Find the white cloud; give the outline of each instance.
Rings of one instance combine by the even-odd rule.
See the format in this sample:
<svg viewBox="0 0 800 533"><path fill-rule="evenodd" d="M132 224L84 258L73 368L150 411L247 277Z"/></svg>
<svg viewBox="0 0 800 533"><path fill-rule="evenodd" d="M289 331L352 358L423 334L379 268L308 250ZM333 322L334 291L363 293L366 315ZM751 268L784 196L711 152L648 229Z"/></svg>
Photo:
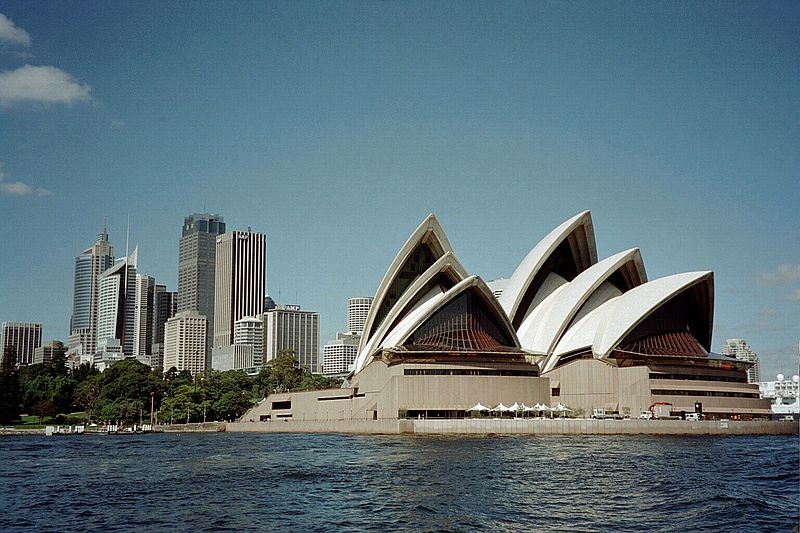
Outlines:
<svg viewBox="0 0 800 533"><path fill-rule="evenodd" d="M20 102L69 103L89 99L91 88L88 84L80 84L69 74L55 67L49 66L36 66L26 65L15 70L0 72L0 103L7 105Z"/></svg>
<svg viewBox="0 0 800 533"><path fill-rule="evenodd" d="M21 181L11 182L6 180L7 176L2 168L0 168L0 193L13 196L26 196L30 195L43 196L53 196L53 192L45 188L35 187Z"/></svg>
<svg viewBox="0 0 800 533"><path fill-rule="evenodd" d="M0 42L29 46L31 43L30 35L23 29L16 26L13 21L6 17L4 14L0 13Z"/></svg>
<svg viewBox="0 0 800 533"><path fill-rule="evenodd" d="M800 280L800 264L780 264L775 272L761 272L756 274L756 280L764 283L773 284L787 283Z"/></svg>

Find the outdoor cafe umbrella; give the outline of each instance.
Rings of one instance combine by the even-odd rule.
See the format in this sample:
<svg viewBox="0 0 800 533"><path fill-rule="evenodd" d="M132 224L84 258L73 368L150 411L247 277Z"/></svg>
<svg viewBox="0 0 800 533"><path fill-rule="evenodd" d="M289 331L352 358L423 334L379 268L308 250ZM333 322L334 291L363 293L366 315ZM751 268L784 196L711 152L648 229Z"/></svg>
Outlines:
<svg viewBox="0 0 800 533"><path fill-rule="evenodd" d="M552 411L560 413L569 412L573 411L560 403L557 404L557 405L551 408Z"/></svg>
<svg viewBox="0 0 800 533"><path fill-rule="evenodd" d="M503 404L501 403L494 408L490 410L492 411L501 412L508 412L509 410L510 409Z"/></svg>
<svg viewBox="0 0 800 533"><path fill-rule="evenodd" d="M478 403L478 404L471 408L466 411L473 412L473 411L478 412L488 411L490 410L488 407L484 406L480 403Z"/></svg>

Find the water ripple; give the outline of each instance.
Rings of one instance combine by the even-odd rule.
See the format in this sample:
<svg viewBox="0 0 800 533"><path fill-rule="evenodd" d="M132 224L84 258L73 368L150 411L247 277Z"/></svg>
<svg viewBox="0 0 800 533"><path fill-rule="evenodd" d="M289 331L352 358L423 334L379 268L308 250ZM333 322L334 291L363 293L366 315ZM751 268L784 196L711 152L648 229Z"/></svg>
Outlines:
<svg viewBox="0 0 800 533"><path fill-rule="evenodd" d="M279 531L476 531L645 531L707 530L722 531L790 531L797 525L800 506L800 480L797 437L676 437L570 436L474 438L441 436L385 436L208 434L64 438L19 437L0 440L0 531Z"/></svg>

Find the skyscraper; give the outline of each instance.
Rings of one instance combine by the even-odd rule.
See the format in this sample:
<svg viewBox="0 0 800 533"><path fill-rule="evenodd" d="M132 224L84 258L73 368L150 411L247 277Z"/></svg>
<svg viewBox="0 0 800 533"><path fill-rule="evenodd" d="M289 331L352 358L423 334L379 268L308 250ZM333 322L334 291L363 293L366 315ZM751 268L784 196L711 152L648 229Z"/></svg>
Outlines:
<svg viewBox="0 0 800 533"><path fill-rule="evenodd" d="M246 316L255 316L263 314L265 290L266 250L266 235L259 233L234 231L218 236L216 242L215 294L214 305L214 347L226 347L233 344L234 322Z"/></svg>
<svg viewBox="0 0 800 533"><path fill-rule="evenodd" d="M17 322L6 321L2 325L2 340L3 352L8 345L14 347L16 354L17 365L27 365L33 363L35 350L41 346L42 328L41 323Z"/></svg>
<svg viewBox="0 0 800 533"><path fill-rule="evenodd" d="M727 339L720 352L724 355L734 355L736 359L752 363L754 364L747 370L748 383L756 383L760 382L760 363L757 354L754 352L745 339Z"/></svg>
<svg viewBox="0 0 800 533"><path fill-rule="evenodd" d="M163 368L164 343L165 325L168 319L173 317L177 311L177 293L167 291L165 285L155 285L154 290L152 321L152 342L150 352L150 365L154 368Z"/></svg>
<svg viewBox="0 0 800 533"><path fill-rule="evenodd" d="M75 258L74 290L73 311L70 323L70 349L81 343L83 353L91 354L95 351L97 332L98 282L100 275L114 264L113 249L109 242L106 229L97 236L96 242Z"/></svg>
<svg viewBox="0 0 800 533"><path fill-rule="evenodd" d="M301 310L299 306L281 305L263 314L264 328L264 362L268 362L276 357L281 350L292 350L301 366L308 368L311 372L318 373L320 369L319 358L319 313Z"/></svg>
<svg viewBox="0 0 800 533"><path fill-rule="evenodd" d="M113 266L100 275L98 284L97 345L107 339L116 339L120 341L125 356L134 356L135 320L136 271L138 248L131 255L120 260Z"/></svg>
<svg viewBox="0 0 800 533"><path fill-rule="evenodd" d="M178 286L177 311L196 310L206 317L208 330L206 338L207 346L206 353L210 353L211 342L213 338L215 280L216 236L225 233L225 224L222 217L216 214L196 213L185 217L182 229L182 234L179 245Z"/></svg>
<svg viewBox="0 0 800 533"><path fill-rule="evenodd" d="M132 356L144 364L150 364L150 359L152 344L153 332L154 295L155 281L153 277L142 274L136 274L135 281L134 310L134 337L133 350L131 354L125 354L128 356Z"/></svg>

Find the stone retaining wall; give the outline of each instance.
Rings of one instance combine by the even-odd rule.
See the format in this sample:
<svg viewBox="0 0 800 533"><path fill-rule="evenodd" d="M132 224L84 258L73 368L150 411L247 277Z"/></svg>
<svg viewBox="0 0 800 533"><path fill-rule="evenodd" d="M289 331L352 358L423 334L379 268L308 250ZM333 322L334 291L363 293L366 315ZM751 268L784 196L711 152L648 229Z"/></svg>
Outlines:
<svg viewBox="0 0 800 533"><path fill-rule="evenodd" d="M784 435L799 434L800 426L795 422L751 421L726 421L639 420L546 419L430 419L426 420L390 420L306 421L244 422L226 423L226 430L231 432L304 433L406 434L462 434L485 435L492 434L515 435L546 435L559 434L564 435L587 434L593 435L614 434L647 435Z"/></svg>

